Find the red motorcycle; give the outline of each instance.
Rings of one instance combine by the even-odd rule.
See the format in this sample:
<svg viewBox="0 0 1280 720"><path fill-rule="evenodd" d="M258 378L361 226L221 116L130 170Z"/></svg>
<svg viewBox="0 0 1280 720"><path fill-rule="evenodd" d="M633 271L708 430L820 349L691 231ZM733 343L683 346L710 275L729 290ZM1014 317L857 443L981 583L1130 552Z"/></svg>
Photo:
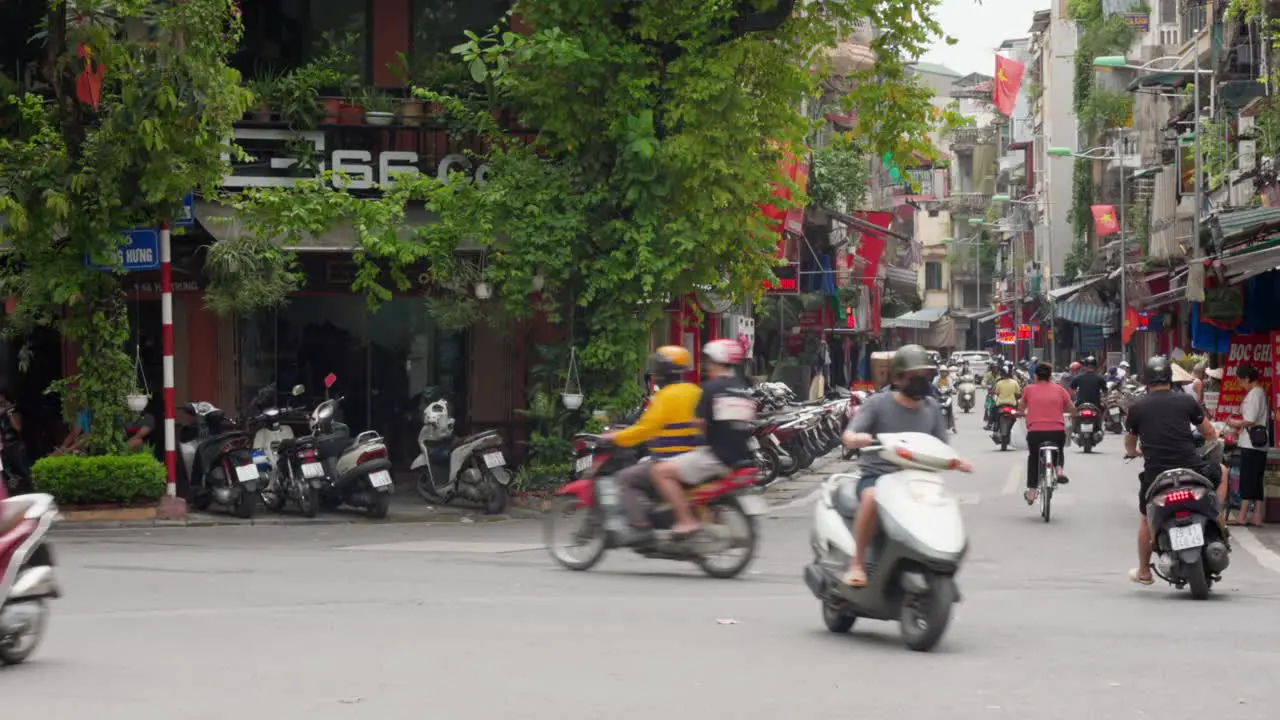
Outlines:
<svg viewBox="0 0 1280 720"><path fill-rule="evenodd" d="M54 563L46 535L59 514L52 496L45 494L29 494L0 501L0 665L13 665L22 663L32 654L43 638L48 619L49 611L46 601L61 596L53 568Z"/></svg>
<svg viewBox="0 0 1280 720"><path fill-rule="evenodd" d="M761 495L750 492L755 487L757 471L754 460L722 477L687 490L688 498L704 529L697 539L675 540L669 531L675 521L671 507L653 492L642 493L653 536L639 543L628 540L629 529L615 475L618 471L635 463L635 451L594 441L587 451L593 462L578 478L559 488L545 523L546 544L552 557L564 567L581 572L598 564L607 549L629 547L644 557L692 562L713 578L733 578L745 570L753 558L759 535L755 518L768 510Z"/></svg>

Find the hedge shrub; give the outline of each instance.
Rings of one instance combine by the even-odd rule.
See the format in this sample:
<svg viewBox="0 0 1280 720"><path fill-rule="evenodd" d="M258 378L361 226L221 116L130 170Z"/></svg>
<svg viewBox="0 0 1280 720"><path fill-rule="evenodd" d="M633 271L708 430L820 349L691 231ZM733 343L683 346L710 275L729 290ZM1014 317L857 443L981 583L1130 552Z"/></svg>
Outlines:
<svg viewBox="0 0 1280 720"><path fill-rule="evenodd" d="M166 489L166 467L148 453L134 453L125 455L81 456L50 456L37 461L32 468L32 478L35 490L53 495L60 504L74 505L150 503L158 501Z"/></svg>

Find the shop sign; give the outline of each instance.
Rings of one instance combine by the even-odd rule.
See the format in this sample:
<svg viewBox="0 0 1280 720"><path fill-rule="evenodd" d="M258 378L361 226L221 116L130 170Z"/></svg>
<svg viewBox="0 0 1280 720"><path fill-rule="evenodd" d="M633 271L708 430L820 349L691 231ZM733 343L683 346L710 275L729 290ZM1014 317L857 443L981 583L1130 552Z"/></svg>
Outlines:
<svg viewBox="0 0 1280 720"><path fill-rule="evenodd" d="M1132 12L1124 14L1123 18L1125 24L1140 32L1144 32L1148 30L1150 25L1150 17L1149 13L1143 12Z"/></svg>
<svg viewBox="0 0 1280 720"><path fill-rule="evenodd" d="M145 295L161 294L162 290L162 285L158 282L143 282L137 283L126 289L138 294ZM176 281L171 284L171 290L175 293L199 292L201 288L197 281L187 280L189 281Z"/></svg>
<svg viewBox="0 0 1280 720"><path fill-rule="evenodd" d="M766 294L785 295L794 295L799 293L798 281L799 275L799 263L790 263L774 269L777 280L764 280L764 287Z"/></svg>
<svg viewBox="0 0 1280 720"><path fill-rule="evenodd" d="M1020 324L1017 328L1017 340L1030 340L1032 336L1031 327L1029 324Z"/></svg>
<svg viewBox="0 0 1280 720"><path fill-rule="evenodd" d="M85 256L86 266L105 271L121 270L128 272L159 269L160 265L159 232L154 229L136 229L124 233L127 239L123 245L117 248L117 265L94 263L91 257Z"/></svg>
<svg viewBox="0 0 1280 720"><path fill-rule="evenodd" d="M252 165L233 163L233 172L223 178L223 188L290 187L305 178L291 177L301 160L286 155L288 144L296 138L311 145L318 156L328 158L328 163L320 163L319 171L332 170L335 174L331 182L336 189L367 190L391 184L398 175L417 175L422 157L414 151L383 151L376 154L366 150L335 149L327 153L324 134L318 131L296 133L283 130L237 128L234 135L237 141L252 141L252 150L268 150L274 155L267 159L265 169L261 160L256 160ZM447 181L451 172L470 173L475 182L482 185L486 182L488 164L474 166L469 158L461 154L450 154L441 158L435 169L437 180ZM231 154L223 153L224 161L232 162Z"/></svg>
<svg viewBox="0 0 1280 720"><path fill-rule="evenodd" d="M1014 331L1010 329L999 329L997 332L997 342L1001 344L1013 344L1015 341Z"/></svg>
<svg viewBox="0 0 1280 720"><path fill-rule="evenodd" d="M1224 374L1214 414L1215 421L1223 421L1234 415L1238 415L1245 393L1239 382L1237 373L1240 367L1248 365L1256 367L1261 375L1260 380L1268 390L1270 396L1271 379L1273 375L1273 347L1276 340L1270 332L1234 336L1224 366Z"/></svg>

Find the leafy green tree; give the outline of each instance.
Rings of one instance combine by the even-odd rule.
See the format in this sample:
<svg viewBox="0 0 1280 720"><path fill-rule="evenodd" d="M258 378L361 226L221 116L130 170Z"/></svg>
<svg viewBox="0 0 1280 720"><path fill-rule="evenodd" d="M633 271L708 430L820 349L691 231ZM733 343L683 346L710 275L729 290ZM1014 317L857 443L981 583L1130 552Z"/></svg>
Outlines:
<svg viewBox="0 0 1280 720"><path fill-rule="evenodd" d="M946 115L933 107L931 91L911 77L903 59L918 57L941 29L933 18L940 0L860 0L806 5L794 14L792 0L520 0L517 10L531 32L523 36L500 26L455 48L489 105L479 105L418 91L487 139L485 184L457 174L444 184L426 177L400 178L378 201L357 198L320 179L293 188L252 190L236 200L254 235L289 238L351 221L360 243L358 287L375 303L389 296L390 286L409 287L402 268L426 261L431 279L445 287L450 320L525 316L540 307L565 320L573 312L576 343L593 382L593 407L628 403L639 386L632 380L644 362L648 334L670 299L709 285L743 300L758 297L764 280L771 277L777 236L760 217L785 153L801 157L815 125L800 112L803 102L821 96L825 52L860 19L875 24L878 64L853 76L854 88L843 102L858 113L858 143L876 156L933 152L927 136ZM534 146L513 141L498 130L489 113L494 109L514 110L522 123L539 131ZM405 202L424 202L440 221L409 231L402 228ZM229 308L250 291L249 278L225 274L222 288ZM478 272L498 290L487 307L470 294ZM487 254L482 271L454 254L463 246L481 247ZM432 309L442 311L446 304L437 296ZM535 293L535 275L546 283Z"/></svg>
<svg viewBox="0 0 1280 720"><path fill-rule="evenodd" d="M248 105L250 96L227 63L240 38L239 14L232 0L188 0L172 4L138 0L98 0L92 3L49 0L44 24L35 41L43 47L42 85L16 88L2 102L18 121L0 126L0 243L7 250L0 262L0 287L18 300L10 329L22 332L39 325L53 326L81 348L77 372L49 389L63 394L68 421L83 407L92 413L91 451L112 452L122 448L126 402L136 380L126 344L130 331L119 274L87 268L86 258L105 265L118 263L116 250L124 243L123 230L156 225L175 214L186 194L194 190L215 191L225 173L224 142ZM96 100L84 75L101 77Z"/></svg>

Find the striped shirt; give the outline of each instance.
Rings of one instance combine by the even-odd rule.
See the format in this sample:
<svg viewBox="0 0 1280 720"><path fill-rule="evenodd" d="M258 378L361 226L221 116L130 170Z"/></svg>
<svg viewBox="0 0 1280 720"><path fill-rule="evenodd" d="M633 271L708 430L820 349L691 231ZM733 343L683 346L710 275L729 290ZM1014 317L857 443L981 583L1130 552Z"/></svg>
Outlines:
<svg viewBox="0 0 1280 720"><path fill-rule="evenodd" d="M684 382L665 386L653 397L647 409L635 424L616 433L613 441L620 446L627 447L646 442L650 453L658 458L666 458L691 451L701 443L701 424L696 421L696 409L701 396L701 388L693 383Z"/></svg>

